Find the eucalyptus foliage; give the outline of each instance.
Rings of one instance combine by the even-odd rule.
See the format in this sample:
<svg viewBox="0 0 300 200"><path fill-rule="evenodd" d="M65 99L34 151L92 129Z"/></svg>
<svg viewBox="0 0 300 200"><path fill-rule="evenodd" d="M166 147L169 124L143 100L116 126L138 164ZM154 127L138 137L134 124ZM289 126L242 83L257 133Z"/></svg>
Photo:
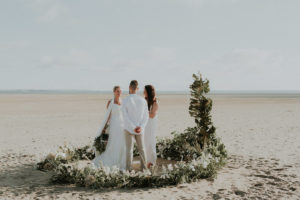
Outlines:
<svg viewBox="0 0 300 200"><path fill-rule="evenodd" d="M80 148L76 148L72 149L65 145L66 146L63 146L59 147L59 151L55 154L51 153L47 155L45 159L37 164L37 168L38 170L47 171L54 170L61 164L66 164L78 161L79 160L92 160L95 156L93 149L89 146L88 145Z"/></svg>
<svg viewBox="0 0 300 200"><path fill-rule="evenodd" d="M216 128L214 127L212 122L211 119L211 115L210 113L212 109L212 101L210 98L206 97L206 94L210 91L209 84L209 80L203 80L201 74L197 75L193 74L194 83L190 85L191 94L189 110L190 115L195 119L197 137L199 141L197 141L201 146L202 149L206 147L209 143L209 139L213 139L215 136L215 132Z"/></svg>
<svg viewBox="0 0 300 200"><path fill-rule="evenodd" d="M111 187L116 188L147 187L159 187L167 185L175 185L181 183L187 183L195 181L202 178L207 178L215 175L218 169L224 164L217 158L213 158L208 152L196 159L189 162L185 162L181 161L174 165L170 164L162 167L162 171L159 175L155 174L149 170L139 171L121 171L117 168L102 167L98 169L88 166L81 168L75 165L69 164L65 164L59 165L54 176L52 178L52 182L57 183L64 184L68 183L86 187L97 188Z"/></svg>

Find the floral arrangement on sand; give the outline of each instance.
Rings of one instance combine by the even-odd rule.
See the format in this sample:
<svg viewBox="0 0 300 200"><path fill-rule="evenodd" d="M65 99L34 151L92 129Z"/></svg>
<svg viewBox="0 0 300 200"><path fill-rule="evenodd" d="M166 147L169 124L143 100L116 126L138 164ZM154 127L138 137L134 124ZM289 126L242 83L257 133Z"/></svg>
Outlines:
<svg viewBox="0 0 300 200"><path fill-rule="evenodd" d="M54 183L74 184L87 187L96 188L111 187L115 188L130 187L159 187L167 185L175 185L181 183L188 183L199 179L213 177L217 172L226 162L227 154L225 147L215 133L216 129L213 125L211 118L212 100L206 96L210 92L208 79L203 80L201 74L193 74L194 81L190 86L191 93L189 111L190 115L195 118L195 126L186 128L183 133L179 133L173 132L171 138L167 138L159 139L156 146L158 158L173 162L165 165L157 166L156 170L152 169L141 171L122 171L116 168L111 168L103 166L99 169L95 169L91 165L87 164L80 166L79 161L84 160L91 160L95 157L94 148L100 153L104 152L107 138L96 138L93 145L80 148L71 149L67 146L61 147L59 153L55 154L50 154L42 161L36 164L38 169L47 171L50 170L54 172L51 181ZM134 153L136 157L138 153L135 147Z"/></svg>

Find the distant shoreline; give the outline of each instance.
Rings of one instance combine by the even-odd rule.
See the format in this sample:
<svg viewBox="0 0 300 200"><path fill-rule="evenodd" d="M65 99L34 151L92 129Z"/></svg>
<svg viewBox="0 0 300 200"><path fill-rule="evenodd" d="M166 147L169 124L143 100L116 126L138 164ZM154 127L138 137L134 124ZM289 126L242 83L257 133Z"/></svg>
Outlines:
<svg viewBox="0 0 300 200"><path fill-rule="evenodd" d="M224 97L228 96L228 97L232 96L237 97L277 97L281 97L300 98L300 91L276 91L268 90L270 91L264 90L257 91L251 90L240 91L236 90L214 90L210 92L211 97L212 96L220 96ZM0 90L0 94L58 94L111 94L112 91L106 91L86 90ZM190 91L157 91L157 94L164 95L188 95ZM128 93L128 91L124 91L124 93Z"/></svg>

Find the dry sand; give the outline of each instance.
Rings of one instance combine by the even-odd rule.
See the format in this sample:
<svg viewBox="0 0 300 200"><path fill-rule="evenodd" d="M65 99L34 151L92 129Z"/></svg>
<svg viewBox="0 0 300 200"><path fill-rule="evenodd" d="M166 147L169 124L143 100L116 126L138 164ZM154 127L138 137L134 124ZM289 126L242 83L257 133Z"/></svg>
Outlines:
<svg viewBox="0 0 300 200"><path fill-rule="evenodd" d="M213 119L218 134L225 144L229 153L228 164L222 169L214 180L202 180L194 183L162 188L124 189L112 189L94 190L72 186L58 185L49 184L50 173L41 172L34 169L35 163L48 153L56 151L59 146L65 143L77 146L81 146L91 143L103 116L106 102L111 95L81 94L62 94L58 95L40 94L0 94L0 199L227 199L300 199L300 98L293 98L285 97L275 98L227 96L214 96ZM171 131L181 131L194 123L188 114L188 95L159 95L160 103L158 137L170 136Z"/></svg>

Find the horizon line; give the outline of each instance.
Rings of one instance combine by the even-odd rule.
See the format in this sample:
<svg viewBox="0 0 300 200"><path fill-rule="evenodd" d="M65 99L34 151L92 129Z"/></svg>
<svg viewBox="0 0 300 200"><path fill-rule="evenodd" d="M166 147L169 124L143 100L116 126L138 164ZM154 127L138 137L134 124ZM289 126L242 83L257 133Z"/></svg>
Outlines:
<svg viewBox="0 0 300 200"><path fill-rule="evenodd" d="M82 94L90 94L88 93L95 94L103 94L112 93L112 91L108 90L96 90L74 89L10 89L8 90L0 90L0 94ZM211 89L210 94L225 94L223 95L230 94L282 94L300 94L300 90L212 90ZM191 90L157 90L156 92L159 94L189 94ZM124 91L128 92L127 90ZM137 92L140 93L142 92Z"/></svg>

